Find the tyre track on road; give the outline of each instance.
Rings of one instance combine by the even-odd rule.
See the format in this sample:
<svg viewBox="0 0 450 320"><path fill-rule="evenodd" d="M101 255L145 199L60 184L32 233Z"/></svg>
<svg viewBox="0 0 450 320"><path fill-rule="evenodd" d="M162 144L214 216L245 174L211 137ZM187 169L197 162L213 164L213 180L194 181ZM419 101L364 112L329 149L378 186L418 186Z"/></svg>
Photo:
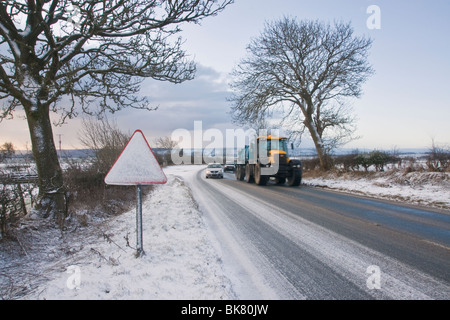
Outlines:
<svg viewBox="0 0 450 320"><path fill-rule="evenodd" d="M224 181L216 180L207 181L202 179L201 172L191 181L194 195L207 216L212 221L214 233L231 243L225 250L238 250L239 261L235 260L243 266L241 276L251 277L256 289L268 291L261 296L270 298L274 292L282 299L440 299L450 297L448 284L442 283L395 260L299 217L299 216L275 206L271 203L234 188ZM367 287L366 282L369 276L366 269L373 264L379 266L381 271L381 290L372 290Z"/></svg>

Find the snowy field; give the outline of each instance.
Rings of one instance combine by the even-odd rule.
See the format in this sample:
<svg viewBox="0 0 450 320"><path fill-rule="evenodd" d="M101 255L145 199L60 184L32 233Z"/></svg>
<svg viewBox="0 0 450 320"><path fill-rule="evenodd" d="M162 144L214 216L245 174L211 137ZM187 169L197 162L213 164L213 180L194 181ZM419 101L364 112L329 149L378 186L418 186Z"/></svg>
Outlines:
<svg viewBox="0 0 450 320"><path fill-rule="evenodd" d="M448 172L414 172L406 173L402 170L382 172L374 172L370 175L360 175L352 173L337 175L333 172L320 177L313 178L304 178L303 183L307 185L335 190L389 200L399 201L410 204L427 206L450 210L450 176Z"/></svg>
<svg viewBox="0 0 450 320"><path fill-rule="evenodd" d="M68 232L61 235L53 227L45 231L36 229L33 220L23 220L22 233L34 237L29 246L19 242L24 252L20 257L12 257L0 252L0 299L138 299L175 300L179 299L198 300L240 299L232 280L228 277L211 233L206 226L204 218L186 185L203 166L176 166L163 169L169 181L164 185L157 185L143 204L144 248L145 256L135 258L136 233L136 216L135 209L116 217ZM439 207L450 207L449 181L448 175L436 177L408 177L378 177L370 179L356 179L347 177L304 179L305 184L402 200L412 203L433 204Z"/></svg>

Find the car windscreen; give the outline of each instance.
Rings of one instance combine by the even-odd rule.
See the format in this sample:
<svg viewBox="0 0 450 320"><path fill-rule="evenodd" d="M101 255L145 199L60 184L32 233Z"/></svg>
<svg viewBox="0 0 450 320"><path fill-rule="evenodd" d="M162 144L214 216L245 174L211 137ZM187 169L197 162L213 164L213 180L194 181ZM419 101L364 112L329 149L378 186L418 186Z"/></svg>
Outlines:
<svg viewBox="0 0 450 320"><path fill-rule="evenodd" d="M209 167L207 168L221 168L221 165L219 164L212 164L207 166Z"/></svg>

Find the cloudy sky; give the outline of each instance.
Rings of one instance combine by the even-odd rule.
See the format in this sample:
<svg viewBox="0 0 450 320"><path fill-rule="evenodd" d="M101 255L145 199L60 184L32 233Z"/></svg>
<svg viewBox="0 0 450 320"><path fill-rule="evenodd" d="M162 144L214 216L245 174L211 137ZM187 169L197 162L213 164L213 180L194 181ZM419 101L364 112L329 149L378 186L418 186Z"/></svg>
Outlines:
<svg viewBox="0 0 450 320"><path fill-rule="evenodd" d="M177 85L149 80L142 83L142 94L148 95L155 106L159 106L157 111L150 112L128 109L116 113L114 117L120 127L125 131L142 130L150 142L160 136L170 136L175 129L193 130L194 121L202 121L203 130L214 128L222 130L236 128L230 121L229 111L230 103L226 99L230 96L229 75L232 70L246 54L246 47L252 38L258 36L264 28L265 21L272 21L287 15L301 19L316 19L324 21L350 21L357 35L366 35L374 40L369 59L376 72L363 86L363 97L354 100L352 106L357 119L357 135L362 137L344 146L350 148L388 149L399 148L429 148L433 139L440 146L450 147L450 38L447 34L450 30L450 1L446 0L272 0L236 0L226 10L217 16L205 20L199 25L184 25L182 35L185 40L184 48L197 63L197 74L194 80ZM30 146L26 122L18 112L15 120L3 121L0 125L0 143L11 140L19 150ZM62 148L69 149L79 147L78 135L81 119L75 119L62 126L54 128L56 145L61 134ZM371 4L380 7L380 29L368 29L367 22L371 15L366 11ZM310 147L308 139L304 139L303 146Z"/></svg>

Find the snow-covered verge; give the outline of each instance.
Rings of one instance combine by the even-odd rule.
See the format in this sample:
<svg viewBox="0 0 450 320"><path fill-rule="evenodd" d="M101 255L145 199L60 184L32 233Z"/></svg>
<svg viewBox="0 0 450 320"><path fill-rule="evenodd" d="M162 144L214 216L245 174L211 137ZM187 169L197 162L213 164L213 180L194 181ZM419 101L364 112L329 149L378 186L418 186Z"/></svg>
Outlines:
<svg viewBox="0 0 450 320"><path fill-rule="evenodd" d="M202 216L188 189L180 177L171 174L167 169L168 184L156 186L143 205L143 247L146 255L136 258L134 247L136 246L136 209L112 218L98 224L90 225L72 232L64 232L63 236L51 227L46 230L33 230L32 222L25 222L24 227L34 234L33 244L42 246L42 250L35 248L17 257L0 256L0 298L5 299L180 299L236 299L229 280L224 274L222 263L211 242Z"/></svg>
<svg viewBox="0 0 450 320"><path fill-rule="evenodd" d="M98 219L94 217L86 217L88 223L71 226L64 232L31 219L22 219L21 226L13 236L15 241L0 241L0 299L151 299L160 300L187 299L191 300L212 299L239 299L227 274L203 216L184 181L189 182L201 166L171 166L164 170L168 178L167 185L157 185L143 203L143 233L145 256L135 258L136 235L135 231L136 225L135 208L121 215ZM367 195L435 206L450 209L450 191L448 174L414 172L406 174L399 172L387 172L368 175L330 175L314 178L305 176L303 183Z"/></svg>
<svg viewBox="0 0 450 320"><path fill-rule="evenodd" d="M450 209L450 174L447 172L423 172L415 171L407 173L402 170L394 170L385 172L358 173L344 173L338 174L335 172L328 173L317 176L305 174L303 184L311 186L320 187L378 198L399 201L406 203L424 205L444 209Z"/></svg>

